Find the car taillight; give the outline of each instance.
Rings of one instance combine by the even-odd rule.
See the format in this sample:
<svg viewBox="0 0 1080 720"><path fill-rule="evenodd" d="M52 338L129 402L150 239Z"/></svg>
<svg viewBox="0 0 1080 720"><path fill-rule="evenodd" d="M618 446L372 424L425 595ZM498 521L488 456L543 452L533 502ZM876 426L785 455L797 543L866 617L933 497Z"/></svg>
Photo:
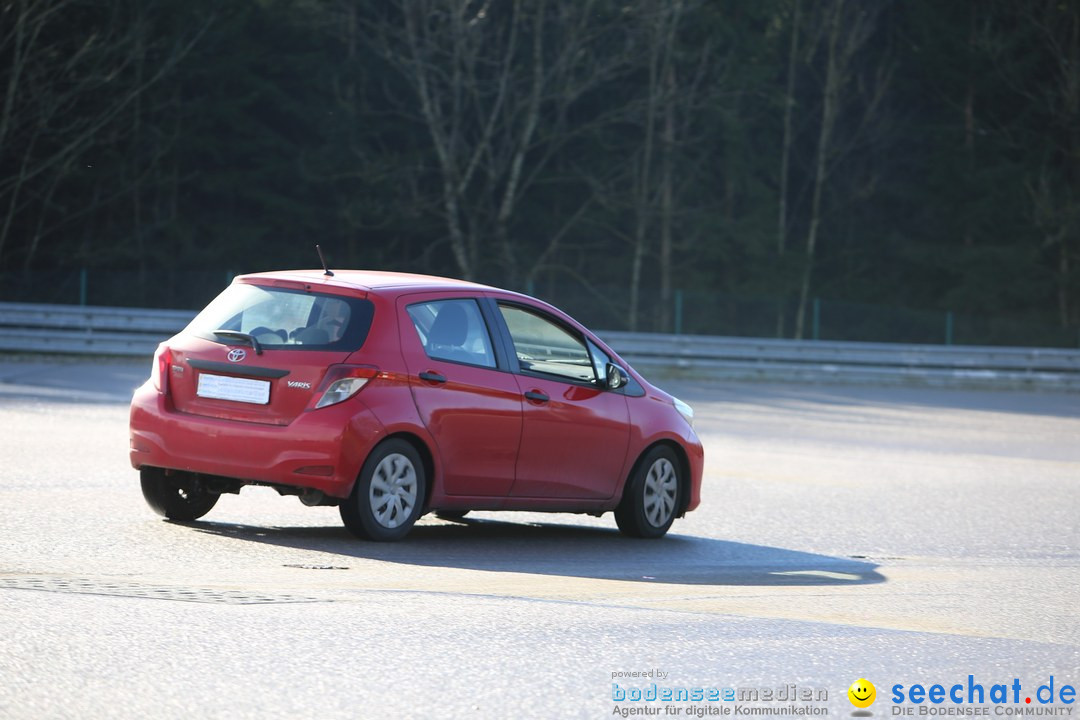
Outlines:
<svg viewBox="0 0 1080 720"><path fill-rule="evenodd" d="M168 383L172 360L171 351L166 345L162 344L158 348L155 353L151 378L153 385L161 394L168 394Z"/></svg>
<svg viewBox="0 0 1080 720"><path fill-rule="evenodd" d="M319 389L318 398L314 405L315 409L321 408L340 403L352 397L358 392L373 378L377 375L379 369L369 366L337 365L330 367Z"/></svg>

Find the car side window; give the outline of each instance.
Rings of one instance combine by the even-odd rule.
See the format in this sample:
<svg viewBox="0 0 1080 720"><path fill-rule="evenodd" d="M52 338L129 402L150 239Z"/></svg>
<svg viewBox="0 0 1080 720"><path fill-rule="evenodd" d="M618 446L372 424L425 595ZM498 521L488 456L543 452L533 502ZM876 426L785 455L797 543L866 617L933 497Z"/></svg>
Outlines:
<svg viewBox="0 0 1080 720"><path fill-rule="evenodd" d="M500 304L499 308L511 337L520 368L525 372L555 376L576 382L596 383L596 376L591 357L582 340L554 321L537 313L517 306Z"/></svg>
<svg viewBox="0 0 1080 720"><path fill-rule="evenodd" d="M452 299L413 304L406 307L428 358L494 368L496 363L488 330L475 300L469 299Z"/></svg>

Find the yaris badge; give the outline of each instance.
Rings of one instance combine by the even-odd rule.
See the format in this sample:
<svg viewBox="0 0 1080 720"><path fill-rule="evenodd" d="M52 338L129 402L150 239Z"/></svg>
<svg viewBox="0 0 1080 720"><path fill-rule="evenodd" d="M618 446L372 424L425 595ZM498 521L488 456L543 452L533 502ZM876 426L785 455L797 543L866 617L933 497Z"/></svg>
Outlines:
<svg viewBox="0 0 1080 720"><path fill-rule="evenodd" d="M231 362L240 362L246 358L246 351L242 349L231 349L227 355L227 359Z"/></svg>

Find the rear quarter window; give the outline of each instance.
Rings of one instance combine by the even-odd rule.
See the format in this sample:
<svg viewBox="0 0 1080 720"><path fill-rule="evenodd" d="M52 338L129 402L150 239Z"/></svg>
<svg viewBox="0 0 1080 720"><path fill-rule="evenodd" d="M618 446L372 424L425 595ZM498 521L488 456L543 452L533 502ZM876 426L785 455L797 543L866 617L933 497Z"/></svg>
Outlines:
<svg viewBox="0 0 1080 720"><path fill-rule="evenodd" d="M413 304L407 310L425 352L430 358L491 368L497 367L488 330L476 301L472 299L446 299Z"/></svg>

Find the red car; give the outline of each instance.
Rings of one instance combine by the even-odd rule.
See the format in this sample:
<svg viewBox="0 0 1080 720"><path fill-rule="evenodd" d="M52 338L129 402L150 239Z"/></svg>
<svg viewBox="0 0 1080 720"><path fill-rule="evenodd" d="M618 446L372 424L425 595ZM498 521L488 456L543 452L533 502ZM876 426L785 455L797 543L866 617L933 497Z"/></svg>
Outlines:
<svg viewBox="0 0 1080 720"><path fill-rule="evenodd" d="M309 505L337 505L346 528L363 539L390 540L402 538L424 512L457 519L472 510L527 510L600 514L613 510L618 527L629 536L664 536L674 519L699 506L704 449L694 432L690 407L649 384L591 332L560 311L531 297L482 285L431 276L361 271L286 271L239 276L186 327L156 350L151 378L133 394L130 418L130 460L140 472L143 494L153 510L169 519L191 521L208 513L222 493L237 493L246 485L270 486Z"/></svg>

